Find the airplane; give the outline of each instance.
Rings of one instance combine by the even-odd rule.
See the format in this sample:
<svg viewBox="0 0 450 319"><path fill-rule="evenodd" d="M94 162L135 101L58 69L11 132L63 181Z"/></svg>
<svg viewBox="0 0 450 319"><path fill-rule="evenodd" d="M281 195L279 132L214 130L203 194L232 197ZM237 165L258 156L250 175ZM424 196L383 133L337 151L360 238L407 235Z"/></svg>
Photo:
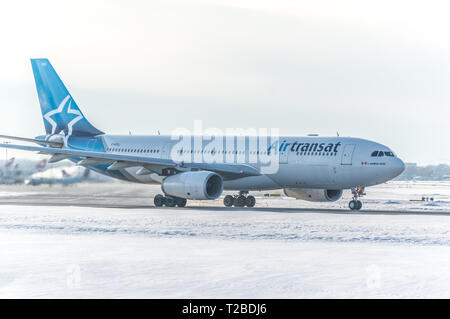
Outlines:
<svg viewBox="0 0 450 319"><path fill-rule="evenodd" d="M44 159L42 160L35 165L35 169L39 171L43 170L43 168L44 170L47 164L47 159Z"/></svg>
<svg viewBox="0 0 450 319"><path fill-rule="evenodd" d="M30 59L41 109L46 134L31 138L4 135L0 136L24 142L36 142L39 146L4 143L0 147L37 152L50 155L48 162L52 163L67 159L77 164L114 178L139 183L160 184L162 192L154 197L154 206L185 207L188 200L213 200L219 198L224 190L235 191L234 195L226 195L223 200L226 207L253 207L256 201L249 191L276 190L283 189L286 196L313 202L332 202L341 198L344 190L351 189L353 197L347 206L352 210L362 209L361 196L365 195L365 188L391 180L404 171L406 165L389 147L367 139L347 137L293 136L279 136L264 143L265 137L258 136L259 140L255 145L253 136L217 136L212 143L205 143L211 136L180 135L178 139L168 135L113 135L104 133L92 125L83 114L48 59Z"/></svg>
<svg viewBox="0 0 450 319"><path fill-rule="evenodd" d="M61 170L62 178L51 177L37 176L33 176L25 181L25 184L28 185L36 186L45 184L50 185L60 184L64 186L72 185L78 183L83 182L88 180L90 174L90 170L86 168L81 175L71 175L63 169Z"/></svg>
<svg viewBox="0 0 450 319"><path fill-rule="evenodd" d="M13 157L6 161L4 166L4 170L0 172L0 184L12 185L13 184L19 184L23 183L23 173L19 168L19 163L14 165L15 159L16 161L15 157Z"/></svg>
<svg viewBox="0 0 450 319"><path fill-rule="evenodd" d="M45 168L47 160L45 159L40 161L33 167L29 167L29 165L22 165L25 163L21 163L22 170L19 168L19 164L14 157L6 162L4 171L0 171L0 184L5 184L9 185L16 184L21 184L25 182L26 177L32 174L37 171L37 172L42 170ZM15 165L12 164L16 161Z"/></svg>
<svg viewBox="0 0 450 319"><path fill-rule="evenodd" d="M10 161L6 161L5 166L6 169L10 169L13 165L15 161L15 157L13 157L8 160Z"/></svg>

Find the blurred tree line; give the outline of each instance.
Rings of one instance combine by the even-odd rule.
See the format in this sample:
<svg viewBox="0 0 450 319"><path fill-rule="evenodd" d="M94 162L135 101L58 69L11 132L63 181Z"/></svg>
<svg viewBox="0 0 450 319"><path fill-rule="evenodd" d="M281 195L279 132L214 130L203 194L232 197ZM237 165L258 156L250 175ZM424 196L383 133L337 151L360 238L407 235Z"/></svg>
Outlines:
<svg viewBox="0 0 450 319"><path fill-rule="evenodd" d="M402 181L411 180L450 180L450 166L446 164L433 165L423 166L418 166L415 164L407 163L405 171L399 176L394 180L404 180Z"/></svg>

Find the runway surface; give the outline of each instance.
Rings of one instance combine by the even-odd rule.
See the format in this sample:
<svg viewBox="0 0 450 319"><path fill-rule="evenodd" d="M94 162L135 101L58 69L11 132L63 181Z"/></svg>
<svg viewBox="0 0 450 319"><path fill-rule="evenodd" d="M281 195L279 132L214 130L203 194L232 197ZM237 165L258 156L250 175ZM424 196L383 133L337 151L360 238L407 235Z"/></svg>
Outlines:
<svg viewBox="0 0 450 319"><path fill-rule="evenodd" d="M0 297L51 298L232 298L379 298L392 297L405 298L450 297L450 229L449 188L447 184L386 184L368 190L365 211L351 212L346 208L348 197L336 203L309 203L283 198L265 198L258 193L258 208L224 208L220 202L190 202L187 208L156 208L152 205L153 195L159 192L159 187L118 183L114 184L82 184L71 187L0 187ZM413 202L409 200L423 195L435 197L433 202Z"/></svg>
<svg viewBox="0 0 450 319"><path fill-rule="evenodd" d="M445 214L450 213L450 182L429 182L419 183L397 182L373 187L368 190L368 195L360 199L364 202L362 211L348 211L348 201L352 198L349 191L344 192L342 199L336 202L312 203L285 197L281 191L265 192L251 192L258 199L255 208L244 208L252 211L293 213L297 212L371 214ZM126 183L83 183L70 186L55 185L51 186L46 185L38 186L13 185L9 186L0 185L0 205L64 206L96 207L113 208L125 208L132 209L143 208L154 209L153 198L156 194L161 193L160 187L156 185L146 185ZM188 201L186 209L207 209L232 211L238 208L224 208L222 198L212 201ZM424 195L435 200L426 202L410 201L419 199ZM263 197L268 193L282 195L281 197Z"/></svg>
<svg viewBox="0 0 450 319"><path fill-rule="evenodd" d="M201 207L165 208L168 210L174 210L187 211L191 210L198 211L222 211L229 212L240 211L250 212L283 213L311 213L334 214L370 215L433 215L450 216L450 211L413 211L401 210L397 211L387 210L369 210L365 209L360 211L351 211L348 209L328 209L306 208L288 208L266 207L240 208L232 207L233 208L208 206L199 206ZM27 202L19 201L9 201L7 202L0 203L0 205L32 206L57 207L72 206L81 207L123 209L158 209L153 205L135 205L129 204L125 205L115 204L77 203L54 202L48 203L40 201L31 201Z"/></svg>

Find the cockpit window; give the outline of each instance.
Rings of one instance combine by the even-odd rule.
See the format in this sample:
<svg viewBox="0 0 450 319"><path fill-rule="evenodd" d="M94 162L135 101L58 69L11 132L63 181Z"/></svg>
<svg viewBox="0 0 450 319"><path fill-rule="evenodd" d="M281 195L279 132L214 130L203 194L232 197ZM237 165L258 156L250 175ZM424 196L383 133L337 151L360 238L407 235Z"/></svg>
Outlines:
<svg viewBox="0 0 450 319"><path fill-rule="evenodd" d="M384 156L395 157L394 153L391 151L375 151L373 152L372 152L371 156L374 157L382 157Z"/></svg>

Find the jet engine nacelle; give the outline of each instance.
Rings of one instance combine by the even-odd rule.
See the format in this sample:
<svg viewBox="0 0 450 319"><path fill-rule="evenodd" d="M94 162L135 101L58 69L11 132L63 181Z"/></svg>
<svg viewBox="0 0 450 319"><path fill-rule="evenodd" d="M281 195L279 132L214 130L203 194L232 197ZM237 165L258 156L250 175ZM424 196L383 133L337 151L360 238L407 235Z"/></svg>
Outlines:
<svg viewBox="0 0 450 319"><path fill-rule="evenodd" d="M314 202L329 202L336 201L341 198L342 194L343 194L343 190L339 190L317 189L293 188L285 188L284 191L285 195L289 197L293 197L297 199Z"/></svg>
<svg viewBox="0 0 450 319"><path fill-rule="evenodd" d="M193 171L189 172L185 172L170 176L164 179L161 186L164 194L187 199L200 200L210 200L218 198L222 194L223 188L223 181L220 175L213 172L205 171Z"/></svg>

